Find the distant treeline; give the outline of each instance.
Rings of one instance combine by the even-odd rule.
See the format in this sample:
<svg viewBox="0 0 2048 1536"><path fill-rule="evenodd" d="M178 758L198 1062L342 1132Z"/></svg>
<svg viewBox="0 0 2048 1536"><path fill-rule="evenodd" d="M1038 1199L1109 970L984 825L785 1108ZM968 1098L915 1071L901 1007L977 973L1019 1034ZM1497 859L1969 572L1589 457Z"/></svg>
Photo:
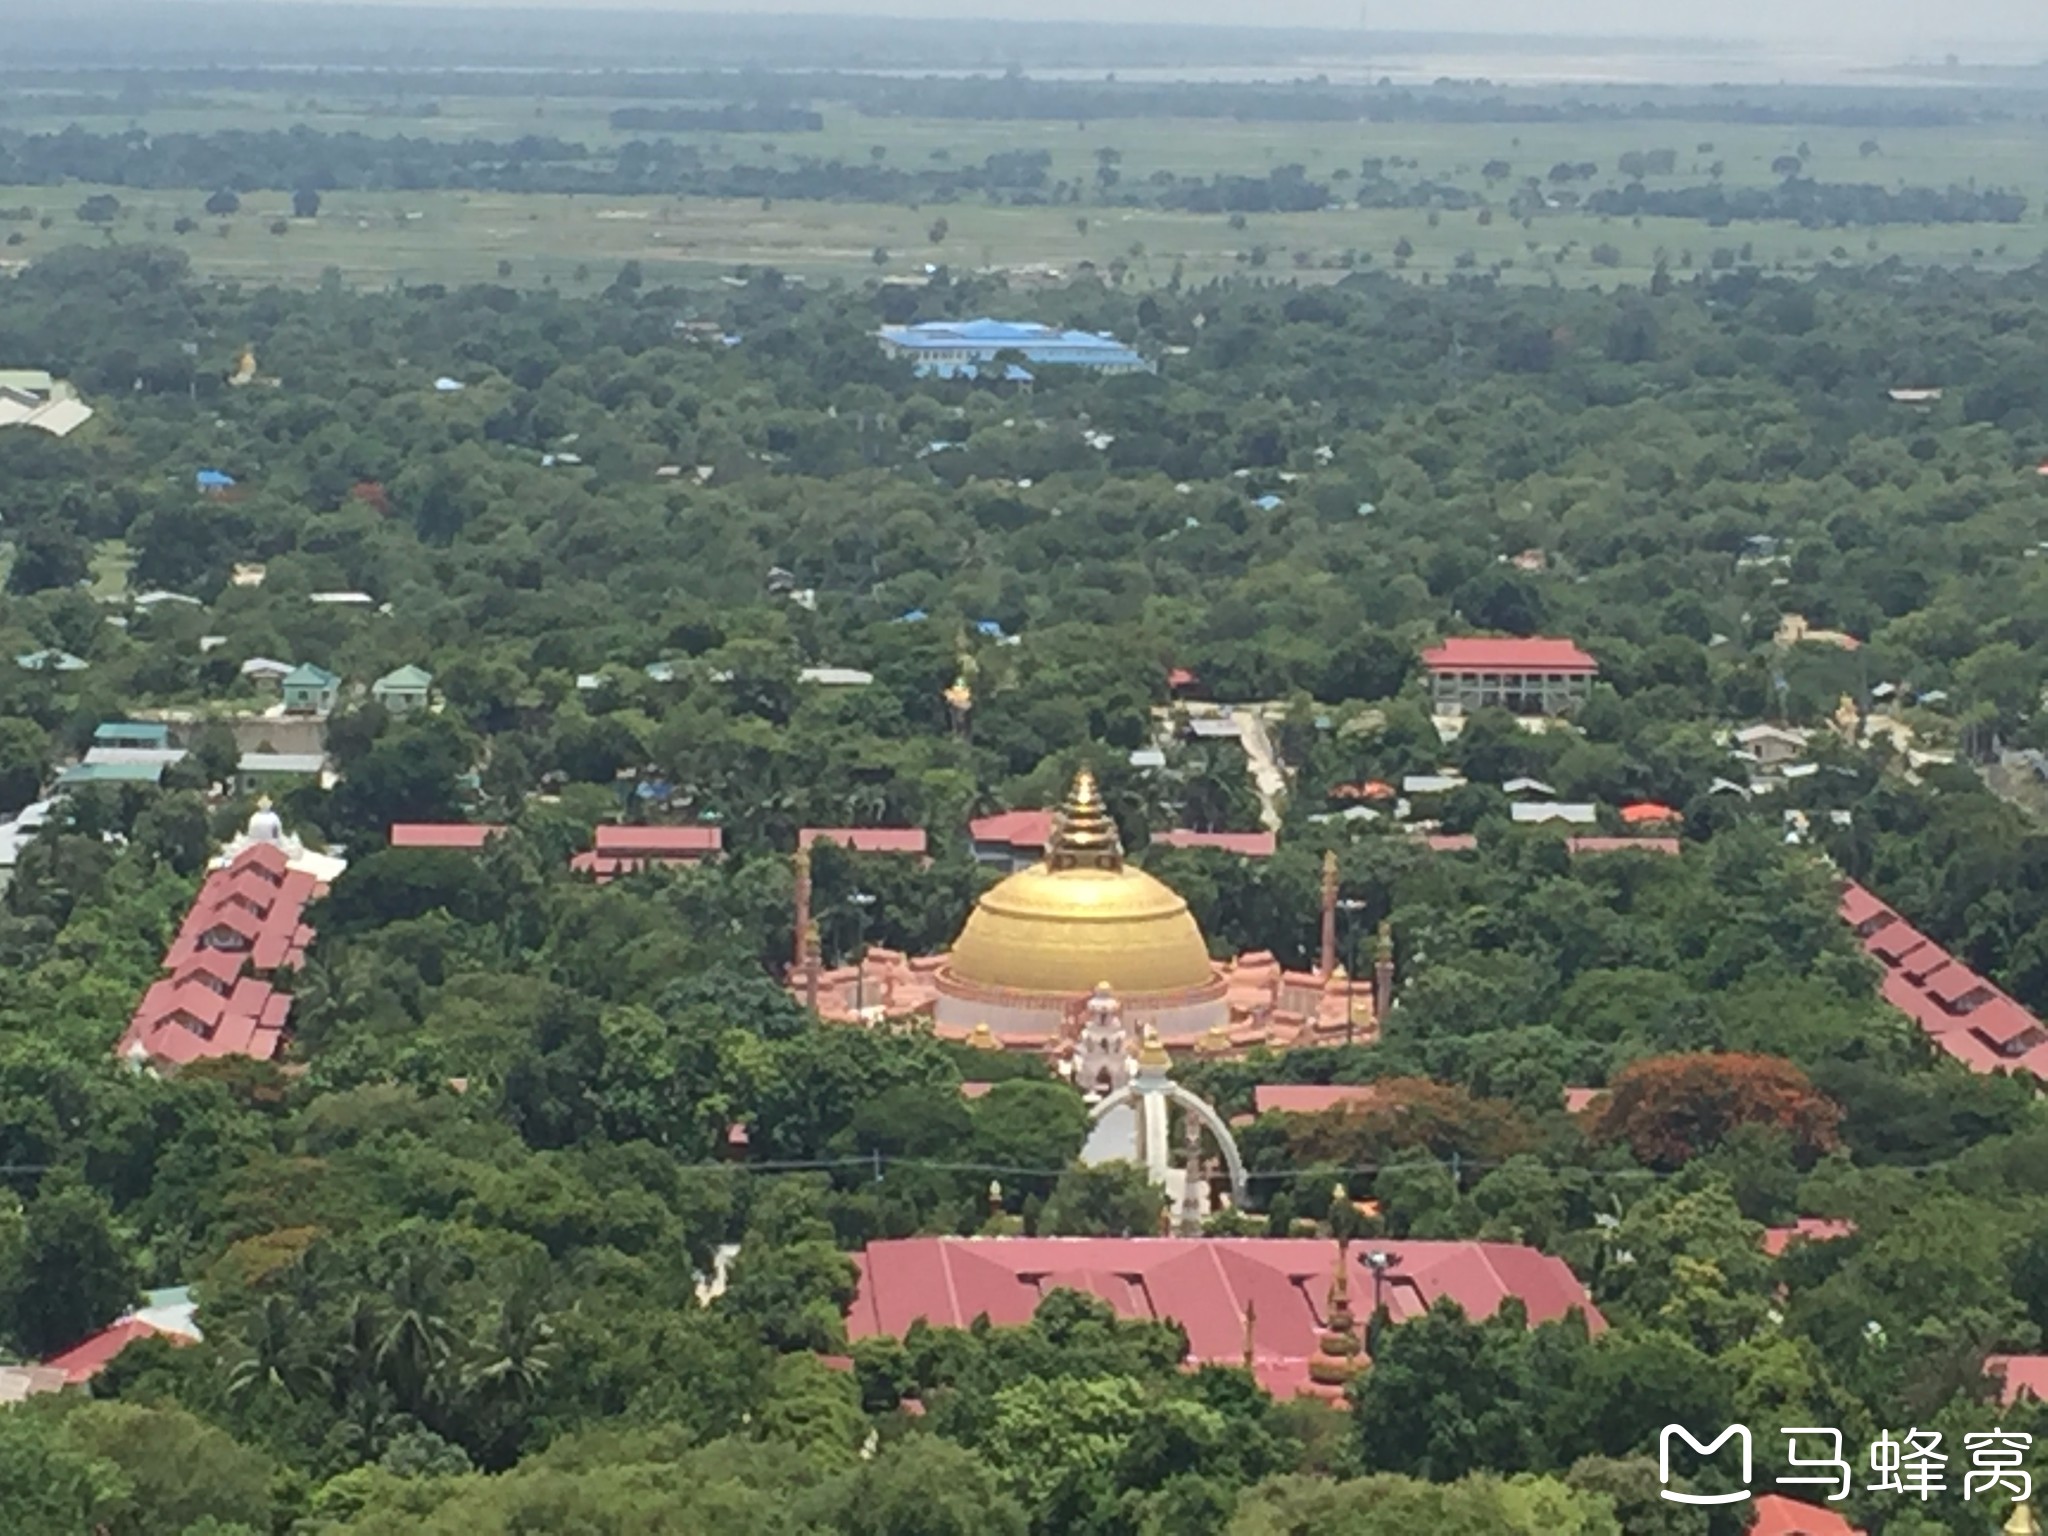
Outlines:
<svg viewBox="0 0 2048 1536"><path fill-rule="evenodd" d="M1683 218L1722 224L1737 221L1794 221L1811 227L1954 223L2017 223L2024 217L2029 201L2023 196L2000 189L1906 187L1893 190L1870 184L1838 184L1793 178L1774 188L1732 188L1710 185L1664 190L1650 188L1638 183L1588 194L1584 206L1592 214Z"/></svg>
<svg viewBox="0 0 2048 1536"><path fill-rule="evenodd" d="M466 190L941 204L979 197L1026 206L1081 202L1083 185L1051 179L1051 154L1042 150L999 151L976 163L929 162L914 166L805 157L783 164L710 165L696 146L658 138L595 151L586 145L535 135L507 142L325 134L303 127L259 133L235 130L207 134L101 135L74 126L56 134L0 134L0 184L50 185L73 181L142 189L374 191ZM1290 164L1263 176L1179 177L1167 171L1118 191L1118 203L1204 212L1254 212L1315 209L1329 201L1329 188Z"/></svg>
<svg viewBox="0 0 2048 1536"><path fill-rule="evenodd" d="M132 112L197 91L287 92L315 100L359 100L368 89L402 106L439 97L590 98L689 104L675 121L617 121L626 132L725 129L726 123L691 119L703 102L744 101L748 112L806 111L837 104L867 115L986 121L1100 121L1169 117L1281 122L1546 123L1660 121L1879 129L2006 121L2040 107L2010 93L1780 86L1707 89L1648 87L1609 91L1445 81L1426 88L1292 78L1277 64L1271 82L1070 80L1039 79L1021 72L919 77L828 70L782 73L760 70L557 72L431 70L344 72L215 69L0 74L0 80L74 92L89 84L106 90ZM740 131L803 131L799 124L748 121Z"/></svg>
<svg viewBox="0 0 2048 1536"><path fill-rule="evenodd" d="M902 166L868 156L854 161L805 156L773 164L714 164L698 146L662 137L600 148L538 135L503 142L325 134L303 127L259 133L95 134L75 126L53 135L0 134L0 185L50 185L75 182L160 190L483 191L943 205L977 197L1017 206L1117 206L1228 214L1312 211L1341 204L1460 212L1500 206L1511 218L1537 216L1563 207L1606 216L1646 215L1707 221L1791 221L1815 227L1912 223L2014 223L2025 215L2027 199L2002 190L1900 188L1787 178L1779 187L1730 189L1719 184L1664 190L1636 183L1586 194L1545 190L1532 176L1497 204L1481 191L1431 179L1395 180L1381 158L1313 180L1301 164L1285 164L1262 175L1186 176L1162 169L1142 178L1123 179L1113 151L1104 151L1093 178L1054 179L1048 150L1005 150L968 164L939 158ZM1589 165L1555 168L1580 179L1596 173ZM1506 180L1506 162L1493 162L1488 180Z"/></svg>
<svg viewBox="0 0 2048 1536"><path fill-rule="evenodd" d="M782 105L730 103L713 108L691 107L632 107L615 110L609 115L612 129L623 132L671 132L712 131L742 133L791 133L822 132L825 123L821 114L806 108Z"/></svg>

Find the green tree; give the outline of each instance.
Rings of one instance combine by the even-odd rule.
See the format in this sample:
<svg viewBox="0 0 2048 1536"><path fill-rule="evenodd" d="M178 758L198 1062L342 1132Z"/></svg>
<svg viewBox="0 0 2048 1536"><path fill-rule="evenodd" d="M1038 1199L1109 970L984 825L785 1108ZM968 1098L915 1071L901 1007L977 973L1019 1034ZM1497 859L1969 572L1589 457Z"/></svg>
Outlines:
<svg viewBox="0 0 2048 1536"><path fill-rule="evenodd" d="M1152 1183L1144 1167L1129 1162L1110 1162L1089 1166L1075 1166L1061 1174L1040 1215L1039 1230L1048 1236L1133 1235L1144 1236L1156 1234L1167 1205L1164 1191Z"/></svg>
<svg viewBox="0 0 2048 1536"><path fill-rule="evenodd" d="M138 1273L129 1243L117 1233L110 1205L104 1197L71 1174L51 1174L27 1211L19 1265L6 1298L7 1331L32 1355L45 1355L69 1347L111 1322L137 1295Z"/></svg>

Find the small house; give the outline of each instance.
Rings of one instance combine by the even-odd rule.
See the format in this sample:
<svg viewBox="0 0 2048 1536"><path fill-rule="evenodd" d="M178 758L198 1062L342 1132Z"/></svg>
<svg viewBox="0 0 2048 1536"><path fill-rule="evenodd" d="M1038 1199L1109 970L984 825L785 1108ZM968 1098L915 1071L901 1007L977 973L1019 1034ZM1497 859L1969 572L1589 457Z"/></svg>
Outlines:
<svg viewBox="0 0 2048 1536"><path fill-rule="evenodd" d="M171 746L169 726L159 723L122 721L101 723L94 731L93 744L95 748L167 749Z"/></svg>
<svg viewBox="0 0 2048 1536"><path fill-rule="evenodd" d="M1799 761L1807 752L1809 735L1806 731L1772 725L1768 723L1758 723L1737 730L1733 736L1737 754L1766 769L1777 768Z"/></svg>
<svg viewBox="0 0 2048 1536"><path fill-rule="evenodd" d="M81 658L61 649L45 649L16 656L16 665L23 670L36 671L77 672L87 669L90 664Z"/></svg>
<svg viewBox="0 0 2048 1536"><path fill-rule="evenodd" d="M287 713L326 715L332 713L338 702L340 677L314 664L306 663L294 668L281 680L284 708Z"/></svg>
<svg viewBox="0 0 2048 1536"><path fill-rule="evenodd" d="M239 672L241 677L250 681L262 692L275 694L280 691L284 680L296 670L292 664L261 656L251 658L240 665Z"/></svg>
<svg viewBox="0 0 2048 1536"><path fill-rule="evenodd" d="M303 779L319 781L325 769L325 757L318 753L284 753L264 751L251 751L242 753L237 763L236 780L238 792L245 795L279 790L282 781Z"/></svg>
<svg viewBox="0 0 2048 1536"><path fill-rule="evenodd" d="M392 714L402 714L427 708L432 676L417 666L405 665L379 678L371 685L372 698Z"/></svg>

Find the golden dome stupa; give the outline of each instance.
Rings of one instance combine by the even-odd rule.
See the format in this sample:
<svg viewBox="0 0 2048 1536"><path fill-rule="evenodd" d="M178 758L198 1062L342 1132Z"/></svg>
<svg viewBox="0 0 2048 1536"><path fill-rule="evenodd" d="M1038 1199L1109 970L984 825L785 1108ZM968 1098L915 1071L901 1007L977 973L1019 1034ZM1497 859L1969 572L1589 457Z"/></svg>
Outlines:
<svg viewBox="0 0 2048 1536"><path fill-rule="evenodd" d="M1082 770L1056 819L1044 861L1005 879L981 897L952 950L942 987L1018 995L1088 997L1101 982L1126 1003L1219 991L1218 971L1186 902L1158 879L1124 863L1120 839L1091 772Z"/></svg>

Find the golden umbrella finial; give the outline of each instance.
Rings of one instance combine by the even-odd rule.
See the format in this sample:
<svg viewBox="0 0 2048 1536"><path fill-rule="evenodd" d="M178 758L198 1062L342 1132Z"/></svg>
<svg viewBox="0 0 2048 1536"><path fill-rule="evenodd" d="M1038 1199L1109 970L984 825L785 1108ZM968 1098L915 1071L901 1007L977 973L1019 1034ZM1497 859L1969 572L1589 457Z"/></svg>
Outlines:
<svg viewBox="0 0 2048 1536"><path fill-rule="evenodd" d="M1121 868L1122 850L1118 829L1103 800L1092 771L1084 766L1076 775L1066 801L1058 812L1048 849L1048 864L1055 869L1091 867L1112 869Z"/></svg>
<svg viewBox="0 0 2048 1536"><path fill-rule="evenodd" d="M2032 1511L2030 1503L2022 1502L2016 1508L2008 1521L2003 1528L2004 1536L2041 1536L2042 1528Z"/></svg>

